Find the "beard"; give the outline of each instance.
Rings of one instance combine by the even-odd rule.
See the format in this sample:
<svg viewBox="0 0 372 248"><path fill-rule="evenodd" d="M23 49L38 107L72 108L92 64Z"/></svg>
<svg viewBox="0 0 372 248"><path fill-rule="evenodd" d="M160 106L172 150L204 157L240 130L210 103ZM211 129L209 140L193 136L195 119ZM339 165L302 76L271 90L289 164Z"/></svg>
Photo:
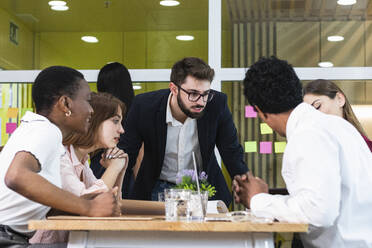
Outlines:
<svg viewBox="0 0 372 248"><path fill-rule="evenodd" d="M200 105L196 105L191 108L204 108L201 112L192 112L188 109L187 108L183 102L180 96L180 94L178 94L177 97L177 102L180 108L185 115L193 119L198 119L203 116L205 108L204 107L206 106Z"/></svg>

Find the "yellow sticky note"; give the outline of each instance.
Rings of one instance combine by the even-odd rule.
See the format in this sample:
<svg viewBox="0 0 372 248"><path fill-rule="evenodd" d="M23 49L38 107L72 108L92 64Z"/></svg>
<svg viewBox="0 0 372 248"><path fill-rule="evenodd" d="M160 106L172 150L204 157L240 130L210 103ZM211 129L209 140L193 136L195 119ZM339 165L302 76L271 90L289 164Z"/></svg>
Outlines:
<svg viewBox="0 0 372 248"><path fill-rule="evenodd" d="M273 132L273 130L265 123L261 123L260 126L261 134L272 134Z"/></svg>
<svg viewBox="0 0 372 248"><path fill-rule="evenodd" d="M257 152L257 142L255 141L249 141L245 142L245 152L248 153L253 152Z"/></svg>
<svg viewBox="0 0 372 248"><path fill-rule="evenodd" d="M277 153L284 153L285 148L286 146L286 142L275 142L274 145L274 152Z"/></svg>
<svg viewBox="0 0 372 248"><path fill-rule="evenodd" d="M7 117L10 118L17 118L18 112L18 108L8 108Z"/></svg>

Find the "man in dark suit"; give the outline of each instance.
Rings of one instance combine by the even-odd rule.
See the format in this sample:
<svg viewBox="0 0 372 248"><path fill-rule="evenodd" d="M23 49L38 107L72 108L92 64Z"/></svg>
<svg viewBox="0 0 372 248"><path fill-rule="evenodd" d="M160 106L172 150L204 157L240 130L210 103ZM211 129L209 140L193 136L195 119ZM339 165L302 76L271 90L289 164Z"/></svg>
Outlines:
<svg viewBox="0 0 372 248"><path fill-rule="evenodd" d="M157 200L157 193L175 185L177 173L185 169L193 169L192 153L194 152L199 170L205 171L208 176L208 180L216 189L215 199L223 200L227 205L231 203L232 198L225 181L214 152L216 145L230 176L240 175L246 173L248 169L243 159L243 150L237 139L237 132L227 105L227 98L225 94L210 89L215 71L199 58L188 57L181 60L174 64L171 74L171 81L168 89L151 92L136 96L133 102L124 125L125 133L122 137L118 146L129 154L129 163L126 175L130 175L142 143L144 144L144 157L132 190L129 194L129 198L148 200ZM128 189L129 181L126 177L124 183L124 190Z"/></svg>

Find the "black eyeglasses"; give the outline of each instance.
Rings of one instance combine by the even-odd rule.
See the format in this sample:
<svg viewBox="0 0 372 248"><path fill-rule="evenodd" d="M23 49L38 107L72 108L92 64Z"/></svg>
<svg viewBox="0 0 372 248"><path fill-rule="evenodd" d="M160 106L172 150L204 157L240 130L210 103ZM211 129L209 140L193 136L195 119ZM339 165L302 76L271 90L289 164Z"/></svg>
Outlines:
<svg viewBox="0 0 372 248"><path fill-rule="evenodd" d="M201 94L197 92L190 92L182 88L181 86L177 85L177 87L183 91L187 94L188 94L188 100L192 102L197 102L201 97L204 103L205 102L210 102L212 99L214 95L214 93L210 91L206 92L208 93Z"/></svg>

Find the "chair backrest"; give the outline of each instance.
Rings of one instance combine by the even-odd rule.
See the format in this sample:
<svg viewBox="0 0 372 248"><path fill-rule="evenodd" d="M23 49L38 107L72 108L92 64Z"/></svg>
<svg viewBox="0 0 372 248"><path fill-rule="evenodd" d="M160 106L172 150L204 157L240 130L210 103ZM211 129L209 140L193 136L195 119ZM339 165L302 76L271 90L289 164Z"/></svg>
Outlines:
<svg viewBox="0 0 372 248"><path fill-rule="evenodd" d="M287 195L289 194L286 188L270 188L269 191L270 194L275 194L273 195L277 194L282 195Z"/></svg>

